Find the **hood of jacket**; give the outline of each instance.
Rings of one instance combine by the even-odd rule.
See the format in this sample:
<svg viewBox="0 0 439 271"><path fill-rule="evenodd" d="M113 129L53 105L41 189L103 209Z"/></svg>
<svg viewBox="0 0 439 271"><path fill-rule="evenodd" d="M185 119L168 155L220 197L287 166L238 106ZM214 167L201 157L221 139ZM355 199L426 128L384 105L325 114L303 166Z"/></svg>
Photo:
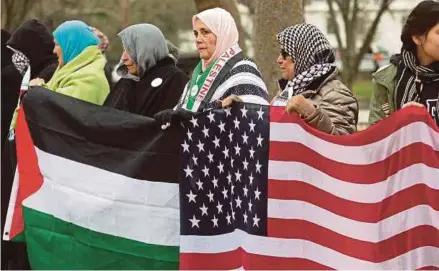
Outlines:
<svg viewBox="0 0 439 271"><path fill-rule="evenodd" d="M39 73L47 66L58 62L57 57L53 52L54 46L53 36L49 32L43 24L36 20L32 19L25 22L15 31L7 42L7 45L22 53L29 59L31 68L31 78L34 78L34 75Z"/></svg>
<svg viewBox="0 0 439 271"><path fill-rule="evenodd" d="M11 36L10 33L3 29L1 31L1 67L3 68L9 65L12 65L12 57L13 51L6 47L6 43L10 37Z"/></svg>

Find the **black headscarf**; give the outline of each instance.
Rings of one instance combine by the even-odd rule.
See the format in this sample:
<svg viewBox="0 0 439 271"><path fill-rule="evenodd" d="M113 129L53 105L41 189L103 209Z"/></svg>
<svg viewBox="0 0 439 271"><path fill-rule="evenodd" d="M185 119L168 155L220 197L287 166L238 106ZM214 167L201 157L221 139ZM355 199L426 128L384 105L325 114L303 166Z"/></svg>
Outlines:
<svg viewBox="0 0 439 271"><path fill-rule="evenodd" d="M7 45L18 51L19 51L27 57L30 63L31 69L31 79L38 77L43 78L46 82L50 80L58 64L57 56L53 53L54 45L53 37L46 28L45 26L35 19L32 19L25 22L14 32L9 40L8 39Z"/></svg>
<svg viewBox="0 0 439 271"><path fill-rule="evenodd" d="M6 43L9 39L11 36L11 34L5 30L3 29L1 29L1 67L3 68L8 65L12 64L12 51L6 47Z"/></svg>
<svg viewBox="0 0 439 271"><path fill-rule="evenodd" d="M22 76L14 66L12 62L12 51L6 47L6 41L9 39L10 35L7 31L2 29L1 32L1 133L2 143L1 148L2 150L8 134L9 128L13 113L18 101L18 95L20 87Z"/></svg>

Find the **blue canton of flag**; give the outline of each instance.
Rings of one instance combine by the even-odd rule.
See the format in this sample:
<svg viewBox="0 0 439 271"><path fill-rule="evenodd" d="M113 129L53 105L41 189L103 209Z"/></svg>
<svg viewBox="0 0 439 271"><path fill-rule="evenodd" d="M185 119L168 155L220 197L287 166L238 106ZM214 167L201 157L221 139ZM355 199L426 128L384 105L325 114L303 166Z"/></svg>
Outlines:
<svg viewBox="0 0 439 271"><path fill-rule="evenodd" d="M237 103L231 108L223 110L213 110L201 113L196 116L185 125L187 129L181 147L180 193L181 213L181 235L215 235L233 232L237 228L250 234L257 235L267 235L267 186L268 164L269 126L268 106L262 106Z"/></svg>

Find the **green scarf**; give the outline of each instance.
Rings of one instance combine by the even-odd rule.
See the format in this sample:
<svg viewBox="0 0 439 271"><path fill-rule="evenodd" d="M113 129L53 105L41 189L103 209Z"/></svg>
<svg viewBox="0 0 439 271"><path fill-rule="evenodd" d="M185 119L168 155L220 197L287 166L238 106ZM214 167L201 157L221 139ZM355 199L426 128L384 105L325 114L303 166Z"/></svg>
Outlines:
<svg viewBox="0 0 439 271"><path fill-rule="evenodd" d="M212 68L215 64L216 60L210 64L204 72L202 72L202 61L200 61L193 71L191 79L187 93L188 99L187 106L186 104L186 109L192 111L192 109L195 103L197 97L202 87ZM199 73L200 74L202 75L198 78Z"/></svg>

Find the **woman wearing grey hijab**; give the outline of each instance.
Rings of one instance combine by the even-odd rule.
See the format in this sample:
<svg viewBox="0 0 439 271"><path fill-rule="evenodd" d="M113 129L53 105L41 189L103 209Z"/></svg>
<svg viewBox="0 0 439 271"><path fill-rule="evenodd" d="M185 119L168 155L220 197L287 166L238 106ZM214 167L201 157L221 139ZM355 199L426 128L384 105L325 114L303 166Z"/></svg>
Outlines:
<svg viewBox="0 0 439 271"><path fill-rule="evenodd" d="M149 24L137 24L129 27L121 31L118 35L121 39L124 49L120 62L117 68L117 74L122 77L115 85L104 104L106 106L133 113L151 117L158 112L167 109L172 108L176 105L184 87L189 79L185 73L176 67L173 59L169 56L169 52L166 40L162 33L156 26Z"/></svg>

